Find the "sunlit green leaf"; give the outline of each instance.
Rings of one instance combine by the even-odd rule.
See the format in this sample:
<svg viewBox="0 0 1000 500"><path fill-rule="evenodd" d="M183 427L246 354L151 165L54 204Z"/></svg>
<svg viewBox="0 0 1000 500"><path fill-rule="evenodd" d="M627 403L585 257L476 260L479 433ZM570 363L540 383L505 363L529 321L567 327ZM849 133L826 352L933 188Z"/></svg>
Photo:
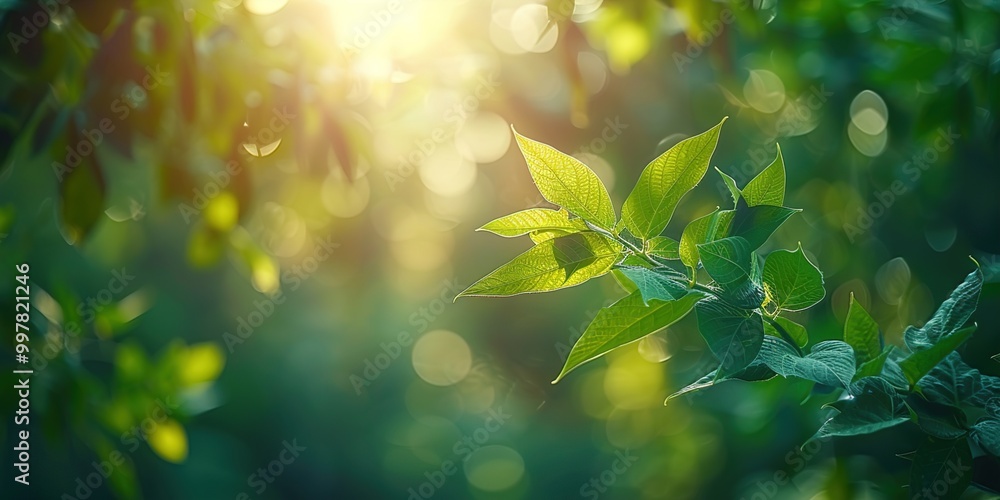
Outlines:
<svg viewBox="0 0 1000 500"><path fill-rule="evenodd" d="M797 377L833 387L849 388L855 373L855 363L853 351L846 343L839 341L826 341L816 344L807 356L799 356L792 345L782 339L767 335L764 339L760 352L761 359L772 370L785 377Z"/></svg>
<svg viewBox="0 0 1000 500"><path fill-rule="evenodd" d="M852 291L849 301L849 307L844 327L844 339L855 351L858 362L863 363L878 357L882 349L878 325L856 299Z"/></svg>
<svg viewBox="0 0 1000 500"><path fill-rule="evenodd" d="M679 242L671 238L664 236L657 236L647 241L647 252L652 256L667 260L676 260L680 258L679 249Z"/></svg>
<svg viewBox="0 0 1000 500"><path fill-rule="evenodd" d="M734 179L716 167L716 170L720 175L725 185L728 189L730 193L733 200L734 206L739 203L739 201L742 196L742 194Z"/></svg>
<svg viewBox="0 0 1000 500"><path fill-rule="evenodd" d="M764 299L763 290L751 280L751 270L753 258L748 242L742 237L729 237L698 245L698 249L705 268L721 289L723 297L733 305L749 309L757 308Z"/></svg>
<svg viewBox="0 0 1000 500"><path fill-rule="evenodd" d="M621 248L619 244L597 233L586 232L548 240L528 250L478 281L458 296L507 296L523 293L548 291L578 285L594 277L607 273L620 256Z"/></svg>
<svg viewBox="0 0 1000 500"><path fill-rule="evenodd" d="M783 317L773 318L789 335L796 343L800 347L805 347L808 343L808 334L804 326ZM766 321L764 324L764 330L766 334L771 335L782 339L782 335L778 332L776 328Z"/></svg>
<svg viewBox="0 0 1000 500"><path fill-rule="evenodd" d="M569 234L588 230L582 219L570 219L568 212L561 210L556 210L544 208L533 208L514 213L494 220L482 226L477 230L490 232L505 237L512 237L519 236L533 232L549 232Z"/></svg>
<svg viewBox="0 0 1000 500"><path fill-rule="evenodd" d="M749 311L735 307L716 297L709 297L698 303L697 310L699 331L706 341L710 349L720 361L718 376L728 376L738 372L749 365L757 356L764 338L763 322L760 316Z"/></svg>
<svg viewBox="0 0 1000 500"><path fill-rule="evenodd" d="M573 347L560 374L553 382L557 382L578 366L623 345L636 341L676 322L688 314L705 294L694 291L677 300L666 301L652 300L647 307L639 291L637 291L600 311Z"/></svg>
<svg viewBox="0 0 1000 500"><path fill-rule="evenodd" d="M910 492L914 495L926 495L928 491L935 499L948 500L960 498L972 480L972 456L968 440L964 438L949 440L928 438L912 456Z"/></svg>
<svg viewBox="0 0 1000 500"><path fill-rule="evenodd" d="M741 192L749 207L764 205L780 206L784 203L785 183L785 171L780 146L777 146L777 152L775 160L746 185Z"/></svg>
<svg viewBox="0 0 1000 500"><path fill-rule="evenodd" d="M824 423L815 436L819 438L868 434L909 421L909 415L897 391L880 377L869 377L858 380L851 385L851 392L855 396L828 404L839 412Z"/></svg>
<svg viewBox="0 0 1000 500"><path fill-rule="evenodd" d="M648 239L659 234L666 228L680 199L701 181L707 170L716 146L725 117L720 123L703 133L679 142L647 165L634 188L624 203L622 210L622 224L634 234L644 239Z"/></svg>
<svg viewBox="0 0 1000 500"><path fill-rule="evenodd" d="M915 352L898 364L912 387L935 366L943 360L971 336L977 327L973 325L941 338L933 345L923 350Z"/></svg>
<svg viewBox="0 0 1000 500"><path fill-rule="evenodd" d="M922 327L918 328L911 326L904 331L904 339L908 348L913 351L924 349L936 343L940 338L950 334L963 326L968 320L977 307L980 293L984 279L982 271L978 268L968 275L964 280L941 305L929 321Z"/></svg>
<svg viewBox="0 0 1000 500"><path fill-rule="evenodd" d="M795 251L779 250L772 252L766 257L762 274L764 289L769 299L780 310L799 311L813 306L825 297L824 279L821 272L814 264L810 262L800 246Z"/></svg>
<svg viewBox="0 0 1000 500"><path fill-rule="evenodd" d="M594 172L580 161L545 144L526 138L515 131L514 135L525 159L532 177L542 196L548 201L604 229L611 230L615 224L615 212L609 195L604 185Z"/></svg>

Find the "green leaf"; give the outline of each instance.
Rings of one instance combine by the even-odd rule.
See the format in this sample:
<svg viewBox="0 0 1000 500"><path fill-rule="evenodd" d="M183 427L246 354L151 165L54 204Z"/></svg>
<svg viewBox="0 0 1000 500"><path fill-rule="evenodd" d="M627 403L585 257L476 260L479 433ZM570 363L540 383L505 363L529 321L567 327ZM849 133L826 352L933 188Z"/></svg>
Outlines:
<svg viewBox="0 0 1000 500"><path fill-rule="evenodd" d="M618 347L638 340L661 329L669 326L686 316L704 296L701 292L693 291L680 299L668 301L653 300L646 306L640 292L635 292L600 311L571 350L561 372L552 383L556 383L581 364L594 359Z"/></svg>
<svg viewBox="0 0 1000 500"><path fill-rule="evenodd" d="M805 347L808 343L808 334L805 327L786 318L782 317L777 317L773 320L778 323L791 337L799 347ZM782 338L781 334L770 323L764 322L764 333L778 338Z"/></svg>
<svg viewBox="0 0 1000 500"><path fill-rule="evenodd" d="M543 242L523 253L478 281L458 296L509 296L523 293L549 291L577 285L608 272L621 254L621 248L618 243L597 233L589 232L565 236Z"/></svg>
<svg viewBox="0 0 1000 500"><path fill-rule="evenodd" d="M944 301L929 321L921 328L910 326L904 331L904 339L907 346L912 352L927 348L934 344L941 338L961 328L968 320L977 307L979 296L984 280L982 270L978 268L968 275L963 282L953 291L948 299Z"/></svg>
<svg viewBox="0 0 1000 500"><path fill-rule="evenodd" d="M915 386L920 379L970 337L976 329L975 324L942 338L934 345L926 349L915 352L899 363L902 372L911 386Z"/></svg>
<svg viewBox="0 0 1000 500"><path fill-rule="evenodd" d="M918 427L927 434L937 438L946 439L955 439L967 434L965 427L965 415L963 411L956 407L929 401L914 393L906 399L906 403L910 410L911 418Z"/></svg>
<svg viewBox="0 0 1000 500"><path fill-rule="evenodd" d="M63 233L66 241L74 245L80 245L104 214L106 187L105 178L95 156L91 156L84 159L67 173L60 175L60 212L63 225Z"/></svg>
<svg viewBox="0 0 1000 500"><path fill-rule="evenodd" d="M864 363L879 356L882 349L878 325L856 299L852 291L849 301L849 307L844 327L844 340L854 349L859 363Z"/></svg>
<svg viewBox="0 0 1000 500"><path fill-rule="evenodd" d="M705 268L708 273L721 288L723 297L732 304L747 309L754 309L759 307L764 298L763 290L750 278L753 260L753 256L748 243L743 237L729 237L698 245L698 250Z"/></svg>
<svg viewBox="0 0 1000 500"><path fill-rule="evenodd" d="M816 344L810 353L803 357L798 355L792 345L780 338L766 336L760 351L760 358L770 369L785 377L797 377L833 387L849 388L855 372L855 363L853 351L846 343L839 341L826 341Z"/></svg>
<svg viewBox="0 0 1000 500"><path fill-rule="evenodd" d="M779 250L770 253L765 260L762 276L765 291L770 301L774 303L779 310L799 311L813 306L825 297L825 292L823 276L819 269L806 257L800 244L795 251Z"/></svg>
<svg viewBox="0 0 1000 500"><path fill-rule="evenodd" d="M581 231L546 230L545 230L541 230L537 231L532 231L527 234L534 244L542 243L549 240L581 232ZM582 219L573 219L575 220L582 221Z"/></svg>
<svg viewBox="0 0 1000 500"><path fill-rule="evenodd" d="M734 179L716 167L715 170L719 173L722 178L725 185L728 189L732 197L734 204L734 208L736 204L738 204L742 194L736 183Z"/></svg>
<svg viewBox="0 0 1000 500"><path fill-rule="evenodd" d="M828 404L839 412L824 423L815 436L820 439L832 436L846 436L868 434L909 421L909 416L896 390L884 380L878 377L868 377L859 380L851 385L852 398L844 399Z"/></svg>
<svg viewBox="0 0 1000 500"><path fill-rule="evenodd" d="M982 448L993 456L1000 457L1000 420L996 419L986 419L981 421L973 426L973 435Z"/></svg>
<svg viewBox="0 0 1000 500"><path fill-rule="evenodd" d="M633 281L632 281L622 273L620 269L612 269L612 274L615 280L622 289L628 294L630 294L638 290L638 288Z"/></svg>
<svg viewBox="0 0 1000 500"><path fill-rule="evenodd" d="M617 269L637 287L645 303L653 299L664 300L672 300L679 299L688 293L688 289L683 281L684 276L674 271L662 268L649 269L644 267L622 266Z"/></svg>
<svg viewBox="0 0 1000 500"><path fill-rule="evenodd" d="M719 375L718 370L714 370L674 393L668 396L664 402L665 405L670 401L684 395L719 384L719 383L731 380L739 380L752 382L769 380L777 375L760 361L756 359L747 367L733 374L727 375Z"/></svg>
<svg viewBox="0 0 1000 500"><path fill-rule="evenodd" d="M894 347L890 345L879 355L860 364L854 378L855 381L865 377L880 375L888 357L892 352ZM858 352L855 347L855 357L858 358Z"/></svg>
<svg viewBox="0 0 1000 500"><path fill-rule="evenodd" d="M631 233L644 239L648 239L661 233L667 226L680 199L700 182L708 168L710 160L717 144L721 128L726 119L724 118L720 123L703 133L684 140L669 149L646 166L635 186L622 207L622 223Z"/></svg>
<svg viewBox="0 0 1000 500"><path fill-rule="evenodd" d="M785 170L781 153L780 146L777 146L777 152L775 160L744 187L741 192L749 207L764 205L781 206L784 200L785 186Z"/></svg>
<svg viewBox="0 0 1000 500"><path fill-rule="evenodd" d="M746 367L758 356L764 336L763 322L760 316L749 311L735 307L716 297L708 297L697 304L697 313L699 330L713 353L721 364L717 375L723 377L736 373Z"/></svg>
<svg viewBox="0 0 1000 500"><path fill-rule="evenodd" d="M671 238L664 236L657 236L648 241L647 246L647 252L652 256L667 260L676 260L680 259L679 248L679 242Z"/></svg>
<svg viewBox="0 0 1000 500"><path fill-rule="evenodd" d="M957 352L951 352L918 382L924 396L933 401L954 406L959 406L973 398L983 387L982 377L979 371L966 364Z"/></svg>
<svg viewBox="0 0 1000 500"><path fill-rule="evenodd" d="M737 205L728 234L730 236L741 236L747 239L751 246L751 250L755 250L765 243L777 228L792 215L802 210L775 206L764 205L748 207L742 202Z"/></svg>
<svg viewBox="0 0 1000 500"><path fill-rule="evenodd" d="M928 438L916 451L912 456L910 495L929 495L939 500L959 499L972 480L973 461L970 447L967 439L948 440Z"/></svg>
<svg viewBox="0 0 1000 500"><path fill-rule="evenodd" d="M611 230L615 224L615 211L606 187L592 170L580 161L545 144L527 138L514 131L514 135L528 166L530 174L543 197L548 201L606 230Z"/></svg>
<svg viewBox="0 0 1000 500"><path fill-rule="evenodd" d="M488 231L503 237L515 237L534 232L561 232L567 234L577 233L588 229L582 219L570 219L568 213L564 210L556 210L544 208L533 208L514 213L494 220L482 226L478 231Z"/></svg>
<svg viewBox="0 0 1000 500"><path fill-rule="evenodd" d="M717 209L711 213L691 221L684 229L679 244L679 255L683 264L692 270L692 276L695 276L695 272L700 261L700 256L697 246L703 243L709 242L724 236L733 217L733 211L721 211Z"/></svg>

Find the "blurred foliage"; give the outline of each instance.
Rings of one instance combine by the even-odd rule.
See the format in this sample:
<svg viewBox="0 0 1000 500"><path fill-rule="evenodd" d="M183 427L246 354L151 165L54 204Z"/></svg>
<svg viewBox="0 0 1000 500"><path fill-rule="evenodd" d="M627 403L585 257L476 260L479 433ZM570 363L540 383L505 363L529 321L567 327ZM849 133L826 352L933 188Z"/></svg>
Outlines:
<svg viewBox="0 0 1000 500"><path fill-rule="evenodd" d="M589 284L548 297L450 305L455 294L518 245L469 234L497 213L545 205L531 187L508 126L573 154L592 167L618 205L628 193L615 179L637 179L640 167L682 139L731 116L714 161L742 186L774 159L778 142L788 168L786 204L806 209L774 233L773 248L802 248L826 275L827 299L795 317L815 340L838 338L852 294L882 328L887 343L901 345L904 325L925 323L975 255L988 275L1000 252L997 205L1000 91L1000 5L993 1L681 2L570 0L417 1L216 0L2 1L0 52L0 268L31 263L33 484L31 498L70 496L101 462L124 456L95 497L216 498L248 494L275 498L404 496L427 485L444 497L557 497L582 495L594 477L607 497L727 498L752 495L782 472L795 478L774 497L904 497L911 438L890 432L803 448L817 425L808 387L769 382L753 387L725 387L662 407L664 398L707 370L711 357L690 318L578 370L567 384L547 386L551 374L615 287ZM969 366L996 376L997 318L982 314L978 332L959 350ZM720 180L697 187L673 219L685 221L710 212L730 191ZM295 440L306 449L261 491L252 476ZM625 449L638 458L609 488L600 481ZM461 465L439 488L428 481L447 459ZM512 416L480 442L490 410ZM997 287L987 284L979 310L996 310ZM12 283L0 288L0 308L13 309ZM4 419L5 443L11 443L16 427ZM4 347L0 359L12 368L13 348ZM16 406L14 391L4 392L4 409Z"/></svg>

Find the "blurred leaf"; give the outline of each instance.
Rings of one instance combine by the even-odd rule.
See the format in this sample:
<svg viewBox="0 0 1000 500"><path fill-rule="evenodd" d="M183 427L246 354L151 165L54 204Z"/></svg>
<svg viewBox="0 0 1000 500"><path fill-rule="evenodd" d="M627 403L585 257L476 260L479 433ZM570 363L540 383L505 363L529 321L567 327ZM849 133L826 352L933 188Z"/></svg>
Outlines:
<svg viewBox="0 0 1000 500"><path fill-rule="evenodd" d="M582 219L569 220L569 214L564 210L557 210L542 208L533 208L511 214L494 220L477 229L483 231L488 231L503 237L514 237L533 232L558 233L570 234L588 230Z"/></svg>
<svg viewBox="0 0 1000 500"><path fill-rule="evenodd" d="M151 449L158 455L165 460L174 463L181 463L187 458L188 452L188 441L186 433L183 427L176 421L172 419L167 419L156 423L156 428L147 436L147 441Z"/></svg>
<svg viewBox="0 0 1000 500"><path fill-rule="evenodd" d="M908 348L913 351L929 348L943 337L948 335L962 327L976 309L984 279L981 269L977 266L976 270L969 274L966 278L941 305L929 321L923 327L917 328L909 325L904 332L904 339Z"/></svg>
<svg viewBox="0 0 1000 500"><path fill-rule="evenodd" d="M214 381L222 371L225 359L220 347L216 343L207 342L188 346L180 360L181 364L179 374L180 382L183 387Z"/></svg>
<svg viewBox="0 0 1000 500"><path fill-rule="evenodd" d="M946 336L937 341L933 346L914 353L899 363L900 367L911 386L915 386L920 379L943 360L971 336L976 329L975 324Z"/></svg>
<svg viewBox="0 0 1000 500"><path fill-rule="evenodd" d="M104 212L105 194L105 179L96 159L95 152L81 158L78 164L62 177L60 188L60 210L65 235L68 242L75 245L80 245L101 218ZM70 143L76 144L77 140Z"/></svg>
<svg viewBox="0 0 1000 500"><path fill-rule="evenodd" d="M780 146L778 146L776 159L748 183L741 192L749 207L764 205L781 206L784 200L785 188L785 170L781 153Z"/></svg>
<svg viewBox="0 0 1000 500"><path fill-rule="evenodd" d="M823 276L819 269L807 259L800 244L795 251L777 250L767 255L763 268L762 277L764 289L770 301L774 303L779 310L800 311L813 306L825 297L825 292Z"/></svg>
<svg viewBox="0 0 1000 500"><path fill-rule="evenodd" d="M635 292L600 311L571 350L562 370L553 383L557 382L578 366L596 358L618 347L638 340L678 321L688 314L705 295L695 290L680 299L667 301L653 300L646 306L640 292Z"/></svg>
<svg viewBox="0 0 1000 500"><path fill-rule="evenodd" d="M622 224L633 234L647 240L659 234L666 228L680 199L702 180L707 170L718 141L719 134L726 117L720 123L703 133L679 142L648 164L643 171L638 181L622 207Z"/></svg>
<svg viewBox="0 0 1000 500"><path fill-rule="evenodd" d="M849 301L849 307L844 327L844 339L855 351L858 363L864 363L878 357L881 350L881 343L878 325L856 299L852 291Z"/></svg>
<svg viewBox="0 0 1000 500"><path fill-rule="evenodd" d="M805 327L786 318L782 317L777 317L773 319L789 334L799 347L805 347L808 343L808 335ZM780 338L782 338L781 334L769 323L765 321L764 326L765 334Z"/></svg>
<svg viewBox="0 0 1000 500"><path fill-rule="evenodd" d="M644 303L648 304L650 300L656 299L661 300L673 300L682 298L689 291L683 281L677 281L686 279L683 275L662 268L650 269L643 267L622 266L616 269L632 282L641 293Z"/></svg>
<svg viewBox="0 0 1000 500"><path fill-rule="evenodd" d="M912 456L910 492L933 492L934 496L941 500L959 499L968 486L972 478L972 455L967 439L948 440L928 438L920 446Z"/></svg>
<svg viewBox="0 0 1000 500"><path fill-rule="evenodd" d="M785 377L794 376L829 386L848 388L855 374L855 363L853 351L846 343L834 340L821 342L815 345L810 353L803 357L796 353L794 347L781 338L765 336L760 352L761 360L772 370Z"/></svg>
<svg viewBox="0 0 1000 500"><path fill-rule="evenodd" d="M525 159L532 177L542 196L548 201L606 230L610 230L614 227L616 218L614 208L605 186L592 170L574 157L565 154L545 144L527 138L514 131L515 137Z"/></svg>
<svg viewBox="0 0 1000 500"><path fill-rule="evenodd" d="M576 285L608 272L621 254L621 248L619 244L597 233L589 232L565 236L540 243L484 277L462 292L458 296L506 296L524 293L549 291Z"/></svg>
<svg viewBox="0 0 1000 500"><path fill-rule="evenodd" d="M753 258L748 242L744 238L738 237L729 237L698 245L698 249L705 269L721 288L721 296L733 305L748 309L754 309L760 306L764 298L764 292L750 277Z"/></svg>
<svg viewBox="0 0 1000 500"><path fill-rule="evenodd" d="M828 404L839 412L824 423L815 436L820 439L832 436L846 436L868 434L906 422L909 418L901 399L895 389L884 380L878 377L869 377L858 380L851 385L851 392L855 397Z"/></svg>
<svg viewBox="0 0 1000 500"><path fill-rule="evenodd" d="M698 325L700 333L705 339L709 347L721 363L718 372L718 377L726 377L738 372L749 365L757 356L762 344L764 335L763 322L760 316L749 311L735 307L716 297L709 297L699 303L697 307Z"/></svg>

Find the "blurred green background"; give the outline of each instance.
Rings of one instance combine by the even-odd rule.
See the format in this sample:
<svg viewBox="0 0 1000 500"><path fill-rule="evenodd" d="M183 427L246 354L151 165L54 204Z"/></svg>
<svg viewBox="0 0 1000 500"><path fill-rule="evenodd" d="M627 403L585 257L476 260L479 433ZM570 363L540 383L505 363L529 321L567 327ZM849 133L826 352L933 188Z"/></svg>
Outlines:
<svg viewBox="0 0 1000 500"><path fill-rule="evenodd" d="M32 300L31 488L5 482L4 498L878 498L907 498L909 462L895 456L915 449L911 427L802 447L825 416L806 385L779 379L756 385L732 383L663 405L664 397L711 369L712 359L691 318L583 367L559 384L550 386L569 348L600 308L623 294L609 277L552 294L452 301L456 293L530 245L473 231L495 217L543 203L513 142L509 128L578 156L599 174L619 206L646 163L667 148L729 116L712 163L743 184L772 160L779 142L788 172L787 206L804 208L768 242L770 248L802 247L826 274L827 299L795 320L807 325L813 342L838 336L852 291L879 322L889 342L899 343L904 326L922 323L973 266L968 256L996 265L1000 251L1000 124L1000 1L801 1L429 0L3 1L2 5L0 149L0 308L14 311L15 264L29 262ZM997 285L986 286L976 320L980 327L961 355L981 371L1000 376ZM677 238L685 222L728 202L728 192L714 171L681 204L667 233ZM14 463L16 392L2 390L4 454ZM13 330L4 327L0 366L14 370Z"/></svg>

